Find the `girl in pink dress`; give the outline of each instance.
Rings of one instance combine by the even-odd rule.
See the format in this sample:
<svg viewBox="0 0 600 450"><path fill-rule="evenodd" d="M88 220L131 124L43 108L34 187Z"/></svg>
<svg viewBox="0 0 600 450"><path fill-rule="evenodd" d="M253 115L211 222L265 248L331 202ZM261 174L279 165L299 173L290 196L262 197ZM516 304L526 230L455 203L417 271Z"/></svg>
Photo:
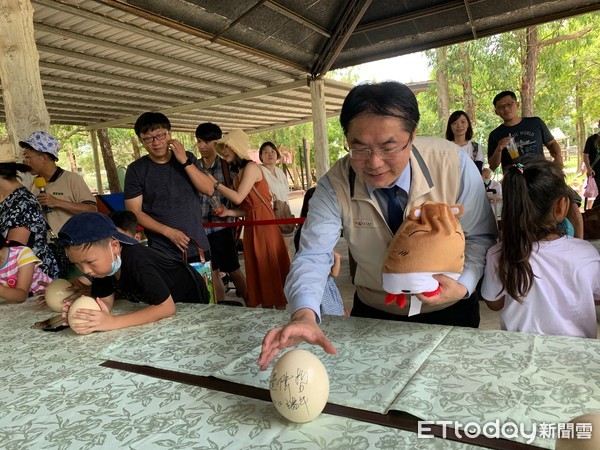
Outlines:
<svg viewBox="0 0 600 450"><path fill-rule="evenodd" d="M8 245L6 241L0 239L0 299L0 303L21 303L31 294L45 290L45 286L41 282L48 283L53 280L41 270L39 266L42 262L37 258L29 247L19 245L13 246Z"/></svg>

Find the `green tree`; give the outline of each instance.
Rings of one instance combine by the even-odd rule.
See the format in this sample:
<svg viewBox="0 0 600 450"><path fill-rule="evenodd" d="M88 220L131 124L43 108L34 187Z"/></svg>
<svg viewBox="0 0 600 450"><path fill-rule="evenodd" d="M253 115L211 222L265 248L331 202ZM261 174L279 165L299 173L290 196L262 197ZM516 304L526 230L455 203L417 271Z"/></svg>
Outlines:
<svg viewBox="0 0 600 450"><path fill-rule="evenodd" d="M513 90L522 98L523 79L527 73L526 60L527 44L537 43L538 56L533 88L533 106L528 106L534 114L543 118L550 128L559 127L576 142L581 144L582 136L591 132L590 125L600 117L600 95L597 88L600 77L600 68L596 50L600 44L600 36L588 31L600 27L600 15L592 13L536 26L534 36L531 30L519 30L448 47L447 60L444 67L447 72L450 111L470 108L465 81L470 73L472 96L473 119L477 125L475 129L475 139L485 144L490 131L501 122L493 110L492 99L501 90ZM435 85L419 96L422 118L420 129L421 134L433 133L441 136L446 125L436 115L438 90ZM441 68L432 50L426 53L434 72ZM577 136L577 116L586 130ZM576 103L577 94L581 99L579 108Z"/></svg>

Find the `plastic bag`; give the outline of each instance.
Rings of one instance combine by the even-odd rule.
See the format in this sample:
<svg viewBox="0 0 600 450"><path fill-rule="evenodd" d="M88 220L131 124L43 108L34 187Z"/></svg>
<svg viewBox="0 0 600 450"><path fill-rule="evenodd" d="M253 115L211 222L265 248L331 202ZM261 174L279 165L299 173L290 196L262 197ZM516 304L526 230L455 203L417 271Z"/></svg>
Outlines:
<svg viewBox="0 0 600 450"><path fill-rule="evenodd" d="M587 179L584 189L584 197L587 198L593 198L597 197L599 193L597 184L594 178L595 177L588 176Z"/></svg>

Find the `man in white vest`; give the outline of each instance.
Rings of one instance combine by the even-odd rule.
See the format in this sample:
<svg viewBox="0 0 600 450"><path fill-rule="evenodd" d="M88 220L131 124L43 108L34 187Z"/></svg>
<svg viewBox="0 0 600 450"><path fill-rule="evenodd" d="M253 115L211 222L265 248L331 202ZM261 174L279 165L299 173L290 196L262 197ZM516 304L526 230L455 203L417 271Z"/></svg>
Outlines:
<svg viewBox="0 0 600 450"><path fill-rule="evenodd" d="M479 306L475 292L477 284L483 273L487 249L497 241L497 225L478 171L465 152L460 152L455 144L439 138L415 137L420 115L415 95L407 86L397 82L357 85L348 95L341 110L340 121L350 153L337 162L319 182L310 204L308 216L303 228L299 251L294 259L286 282L285 291L292 316L288 325L270 330L264 338L259 363L262 370L266 369L281 349L296 345L302 341L321 346L328 353L335 353L335 349L319 327L320 317L319 306L332 262L333 249L342 231L357 265L354 282L356 291L351 315L426 323L477 327L479 323ZM399 218L388 216L389 203L386 189L392 189L403 210L400 214L404 217L412 207L431 201L463 205L464 213L459 219L466 237L464 270L457 281L439 273L435 276L441 287L435 296L415 295L423 303L419 314L407 316L411 306L386 305L382 281L382 264L389 244L393 237L392 224Z"/></svg>

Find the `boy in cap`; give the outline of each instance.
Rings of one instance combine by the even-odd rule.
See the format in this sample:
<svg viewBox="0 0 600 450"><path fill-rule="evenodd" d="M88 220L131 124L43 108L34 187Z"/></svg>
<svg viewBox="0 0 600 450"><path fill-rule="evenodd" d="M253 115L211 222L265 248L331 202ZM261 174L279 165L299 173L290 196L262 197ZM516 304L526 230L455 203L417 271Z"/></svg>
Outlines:
<svg viewBox="0 0 600 450"><path fill-rule="evenodd" d="M209 295L201 276L183 261L173 259L155 250L142 245L136 240L118 231L115 225L110 218L100 213L81 213L68 220L59 233L59 238L66 251L69 258L83 273L92 278L91 296L96 298L101 309L97 311L80 308L73 317L87 321L73 326L78 334L86 334L96 331L105 331L154 322L173 315L176 311L175 302L208 303ZM126 314L114 316L111 313L117 289L149 303L148 307Z"/></svg>
<svg viewBox="0 0 600 450"><path fill-rule="evenodd" d="M97 211L96 202L88 186L79 174L65 170L57 166L59 146L59 142L55 137L44 131L34 131L26 140L18 142L23 151L24 162L31 168L31 173L43 178L47 184L44 188L30 187L31 191L36 195L45 212L46 218L52 231L56 234L71 216L79 213Z"/></svg>

